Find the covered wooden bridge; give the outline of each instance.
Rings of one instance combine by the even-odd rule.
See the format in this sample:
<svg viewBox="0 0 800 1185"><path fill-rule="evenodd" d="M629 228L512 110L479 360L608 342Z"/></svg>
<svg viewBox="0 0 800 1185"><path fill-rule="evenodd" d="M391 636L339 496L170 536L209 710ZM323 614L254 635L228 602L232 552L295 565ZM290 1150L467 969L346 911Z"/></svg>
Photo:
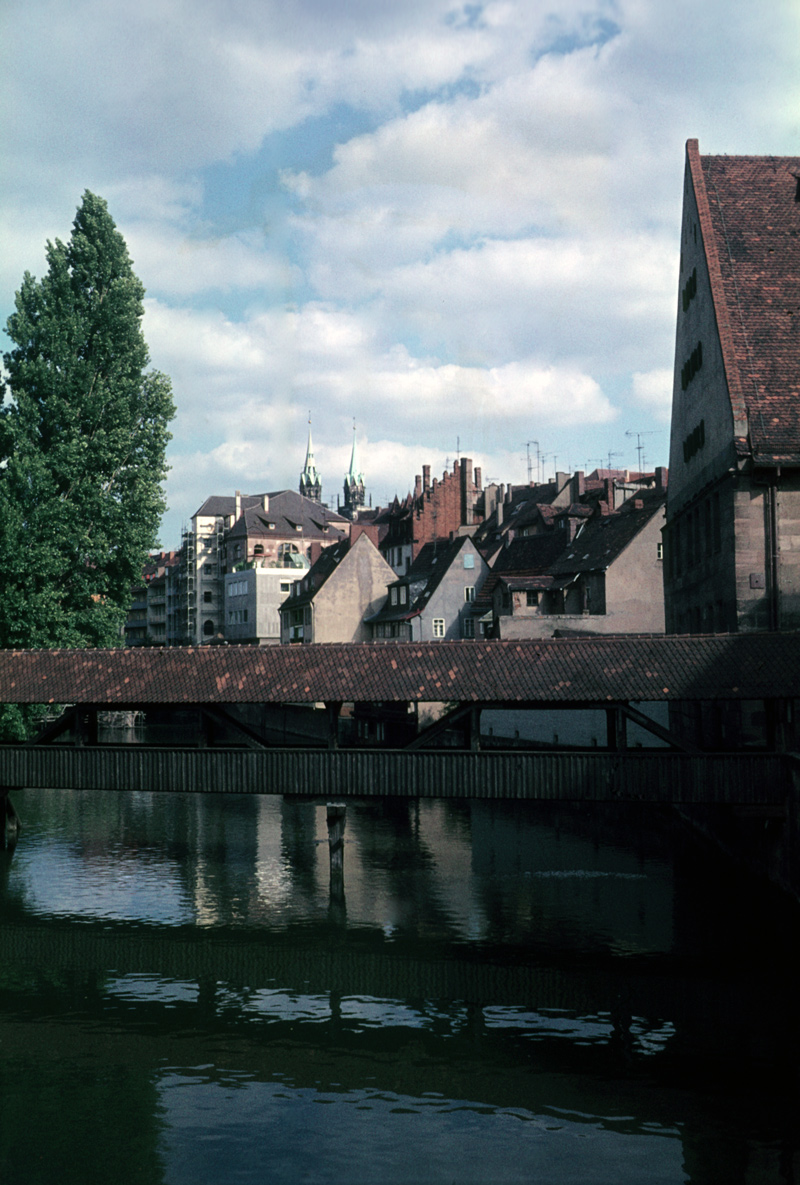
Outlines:
<svg viewBox="0 0 800 1185"><path fill-rule="evenodd" d="M700 637L584 637L521 642L461 642L167 649L0 652L0 701L69 706L31 745L0 747L0 786L58 786L289 793L555 798L652 798L661 801L783 803L791 780L789 755L796 746L795 705L800 698L800 635L743 634ZM485 708L605 709L608 720L607 748L587 752L481 749L479 718ZM440 718L401 747L338 748L338 720L344 703L383 706L443 704ZM99 745L98 713L155 709L162 711L196 710L209 725L196 747ZM241 705L316 706L324 720L323 747L274 745L238 712ZM720 751L720 722L733 719L744 704L763 724L761 744L744 752L733 735ZM626 722L646 728L663 746L657 750L626 748ZM668 727L654 722L642 707L665 702L672 705ZM223 726L237 744L213 745L213 728ZM457 728L462 739L459 747L443 746Z"/></svg>

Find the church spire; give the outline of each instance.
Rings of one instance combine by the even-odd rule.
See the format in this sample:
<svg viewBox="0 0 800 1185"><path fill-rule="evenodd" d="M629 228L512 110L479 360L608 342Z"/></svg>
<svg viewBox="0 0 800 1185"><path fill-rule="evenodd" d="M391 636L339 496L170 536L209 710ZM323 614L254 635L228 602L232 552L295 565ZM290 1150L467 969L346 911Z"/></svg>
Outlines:
<svg viewBox="0 0 800 1185"><path fill-rule="evenodd" d="M314 456L311 429L311 415L309 411L309 426L306 458L305 465L300 477L299 492L303 495L315 501L321 501L321 478L316 468Z"/></svg>
<svg viewBox="0 0 800 1185"><path fill-rule="evenodd" d="M344 484L344 503L343 513L348 517L354 519L358 516L358 511L365 506L365 487L364 474L358 469L357 452L356 423L354 419L353 426L353 440L349 472L345 475Z"/></svg>

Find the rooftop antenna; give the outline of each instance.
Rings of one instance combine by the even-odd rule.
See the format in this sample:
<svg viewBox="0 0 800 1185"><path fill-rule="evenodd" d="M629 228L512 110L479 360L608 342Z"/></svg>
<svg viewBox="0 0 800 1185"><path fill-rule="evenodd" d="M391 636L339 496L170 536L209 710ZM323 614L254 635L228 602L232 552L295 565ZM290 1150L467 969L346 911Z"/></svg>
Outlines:
<svg viewBox="0 0 800 1185"><path fill-rule="evenodd" d="M648 430L642 431L626 430L626 437L636 437L637 443L636 447L638 460L637 461L638 469L640 473L644 472L645 455L644 446L642 442L642 437L647 435L656 434L661 434L656 430Z"/></svg>
<svg viewBox="0 0 800 1185"><path fill-rule="evenodd" d="M621 456L621 453L609 450L607 455L608 459L608 464L607 466L608 470L612 470L612 458Z"/></svg>
<svg viewBox="0 0 800 1185"><path fill-rule="evenodd" d="M528 485L532 484L532 458L530 450L532 444L536 446L536 462L537 482L540 481L540 453L539 442L534 440L526 442Z"/></svg>

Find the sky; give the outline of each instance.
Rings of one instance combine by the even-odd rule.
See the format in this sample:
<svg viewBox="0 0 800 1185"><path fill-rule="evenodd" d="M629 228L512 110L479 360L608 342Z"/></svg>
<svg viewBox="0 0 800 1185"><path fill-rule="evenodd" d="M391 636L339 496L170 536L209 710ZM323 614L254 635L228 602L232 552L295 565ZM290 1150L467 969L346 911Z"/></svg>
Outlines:
<svg viewBox="0 0 800 1185"><path fill-rule="evenodd" d="M0 14L0 326L5 324L25 271L42 276L46 240L67 239L84 190L104 196L146 289L144 328L153 366L171 376L176 405L161 545L171 547L207 495L298 488L310 420L323 499L336 506L355 438L368 496L376 506L406 495L426 463L434 477L467 455L488 480L518 483L573 469L667 464L685 141L697 137L702 154L800 154L800 4L790 0L518 0L56 0L4 0Z"/></svg>

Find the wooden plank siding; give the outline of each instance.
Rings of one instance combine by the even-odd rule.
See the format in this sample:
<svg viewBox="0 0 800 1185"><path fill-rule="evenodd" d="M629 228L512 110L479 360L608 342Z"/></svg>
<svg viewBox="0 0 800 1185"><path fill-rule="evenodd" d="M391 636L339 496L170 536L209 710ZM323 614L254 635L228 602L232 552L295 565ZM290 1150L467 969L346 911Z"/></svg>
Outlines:
<svg viewBox="0 0 800 1185"><path fill-rule="evenodd" d="M564 801L645 801L671 803L716 803L781 806L791 787L788 759L778 754L752 753L687 755L673 752L578 753L426 751L273 749L261 751L240 749L187 749L123 746L77 748L73 746L10 746L0 746L0 787L129 790L180 792L312 795L325 798L402 796L406 797Z"/></svg>

